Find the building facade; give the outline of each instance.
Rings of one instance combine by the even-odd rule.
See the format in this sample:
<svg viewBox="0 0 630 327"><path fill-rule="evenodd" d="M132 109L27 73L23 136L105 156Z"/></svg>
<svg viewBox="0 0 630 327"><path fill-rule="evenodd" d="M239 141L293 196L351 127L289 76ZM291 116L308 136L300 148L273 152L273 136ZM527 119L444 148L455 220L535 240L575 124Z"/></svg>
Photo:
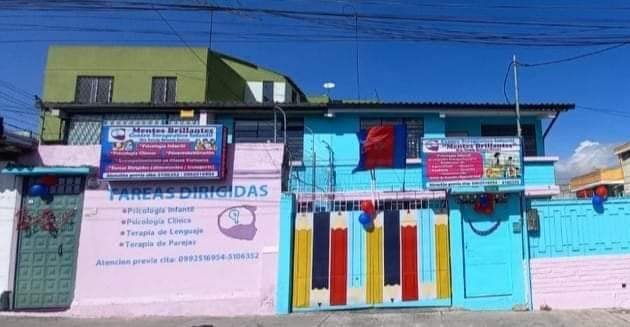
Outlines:
<svg viewBox="0 0 630 327"><path fill-rule="evenodd" d="M491 187L454 187L449 192L426 188L426 164L422 159L422 141L441 138L514 137L517 131L513 105L485 103L380 102L327 100L314 102L290 78L248 62L199 48L52 47L49 52L43 99L47 114L39 152L2 171L22 178L25 191L43 176L58 176L52 204L26 194L20 201L23 210L40 213L51 207L61 221L59 238L28 228L12 229L16 274L7 283L14 309L55 308L79 315L198 314L263 314L373 307L447 307L470 309L531 309L533 305L530 268L530 243L535 232L534 205L559 193L554 171L556 157L546 154L543 121L573 108L571 104L521 104L522 146L521 184ZM166 181L109 181L99 178L103 126L225 126L227 150L227 177L221 181L186 180ZM360 158L358 132L369 127L402 123L407 129L405 168L353 172ZM366 232L358 222L361 201L371 199L378 209L373 232ZM491 214L478 213L472 204L483 194L491 194L498 200ZM58 264L46 279L35 273L44 268L36 258ZM33 245L38 242L53 256L42 256ZM231 213L239 207L245 223Z"/></svg>
<svg viewBox="0 0 630 327"><path fill-rule="evenodd" d="M618 156L623 173L624 187L624 192L626 195L630 194L630 144L626 143L615 148L615 154Z"/></svg>

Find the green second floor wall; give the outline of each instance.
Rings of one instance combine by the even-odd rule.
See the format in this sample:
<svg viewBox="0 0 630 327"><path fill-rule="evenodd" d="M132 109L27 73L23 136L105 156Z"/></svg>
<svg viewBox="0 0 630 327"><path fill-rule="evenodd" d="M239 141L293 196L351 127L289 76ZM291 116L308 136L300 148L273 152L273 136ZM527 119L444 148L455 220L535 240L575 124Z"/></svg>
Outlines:
<svg viewBox="0 0 630 327"><path fill-rule="evenodd" d="M207 63L208 50L204 48L166 48L136 47L132 48L124 47L51 47L49 51L43 94L44 101L51 102L73 102L75 98L77 76L113 76L113 83L112 102L149 102L151 98L152 77L177 77L177 102L200 102L205 100L206 96Z"/></svg>
<svg viewBox="0 0 630 327"><path fill-rule="evenodd" d="M176 103L194 103L210 101L229 101L244 102L248 95L248 83L266 81L281 82L299 90L286 76L240 59L202 48L153 47L66 46L53 46L49 48L43 91L43 100L48 103L71 103L75 101L78 77L84 76L95 77L112 77L111 103L151 103L152 83L153 77L176 77ZM56 142L62 138L63 122L55 117L46 114L41 138L46 142Z"/></svg>

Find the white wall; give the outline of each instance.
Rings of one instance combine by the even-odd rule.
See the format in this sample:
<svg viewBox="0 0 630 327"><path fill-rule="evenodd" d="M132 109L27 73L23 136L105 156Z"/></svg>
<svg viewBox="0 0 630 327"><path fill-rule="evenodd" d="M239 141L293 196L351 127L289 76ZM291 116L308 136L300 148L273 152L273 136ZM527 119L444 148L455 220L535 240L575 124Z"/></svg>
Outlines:
<svg viewBox="0 0 630 327"><path fill-rule="evenodd" d="M281 103L287 102L286 101L285 93L286 91L286 86L285 88L286 83L282 82L274 82L274 102Z"/></svg>
<svg viewBox="0 0 630 327"><path fill-rule="evenodd" d="M11 281L10 277L13 263L12 259L14 250L13 243L15 229L14 217L19 200L18 187L18 178L13 175L0 174L0 293L12 289ZM0 170L6 166L6 162L0 162Z"/></svg>
<svg viewBox="0 0 630 327"><path fill-rule="evenodd" d="M256 102L260 103L263 99L263 81L247 81L247 87L244 98L246 102ZM274 102L281 103L287 102L291 95L291 93L287 91L287 83L283 82L274 82Z"/></svg>
<svg viewBox="0 0 630 327"><path fill-rule="evenodd" d="M249 81L247 83L247 89L245 93L245 102L262 102L262 96L263 82Z"/></svg>

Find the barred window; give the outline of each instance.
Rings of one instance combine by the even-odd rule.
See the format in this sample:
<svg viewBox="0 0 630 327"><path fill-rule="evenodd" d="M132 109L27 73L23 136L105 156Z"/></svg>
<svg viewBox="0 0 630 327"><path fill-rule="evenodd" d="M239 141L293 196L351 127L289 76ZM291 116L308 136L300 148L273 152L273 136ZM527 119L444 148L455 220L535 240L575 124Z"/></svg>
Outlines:
<svg viewBox="0 0 630 327"><path fill-rule="evenodd" d="M273 119L267 120L239 119L234 121L234 139L235 143L268 143L273 142L274 136ZM287 150L290 152L291 160L303 160L303 154L304 123L302 119L292 119L287 121ZM278 142L283 142L283 136L284 132L282 120L277 122L277 138Z"/></svg>
<svg viewBox="0 0 630 327"><path fill-rule="evenodd" d="M388 125L405 124L407 129L407 158L419 158L420 154L420 140L424 134L423 118L387 118L383 119L379 118L362 118L360 121L360 128L365 129L377 126Z"/></svg>
<svg viewBox="0 0 630 327"><path fill-rule="evenodd" d="M523 147L525 156L536 156L537 154L536 130L534 124L526 124L522 126ZM517 127L514 125L481 125L481 136L488 137L517 136Z"/></svg>
<svg viewBox="0 0 630 327"><path fill-rule="evenodd" d="M153 77L152 82L152 87L151 98L153 103L176 103L176 77Z"/></svg>
<svg viewBox="0 0 630 327"><path fill-rule="evenodd" d="M77 79L75 97L75 102L85 104L94 103L98 103L102 104L111 103L112 98L113 84L113 77L93 76L79 76Z"/></svg>

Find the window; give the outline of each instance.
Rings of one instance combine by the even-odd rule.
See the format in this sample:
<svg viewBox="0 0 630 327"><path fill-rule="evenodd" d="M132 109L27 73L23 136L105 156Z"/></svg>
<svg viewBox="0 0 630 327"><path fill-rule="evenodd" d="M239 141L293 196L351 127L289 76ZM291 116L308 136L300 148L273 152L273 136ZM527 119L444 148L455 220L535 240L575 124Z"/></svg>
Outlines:
<svg viewBox="0 0 630 327"><path fill-rule="evenodd" d="M525 156L537 156L536 130L534 124L526 124L521 126L522 130L524 152ZM487 137L497 136L495 137L508 136L517 136L517 129L515 125L481 125L481 136Z"/></svg>
<svg viewBox="0 0 630 327"><path fill-rule="evenodd" d="M262 99L263 103L269 103L274 102L274 85L273 81L263 81Z"/></svg>
<svg viewBox="0 0 630 327"><path fill-rule="evenodd" d="M154 77L152 81L152 89L151 98L153 103L176 103L176 77Z"/></svg>
<svg viewBox="0 0 630 327"><path fill-rule="evenodd" d="M294 103L298 103L299 101L298 93L294 90L292 90L291 97L291 102Z"/></svg>
<svg viewBox="0 0 630 327"><path fill-rule="evenodd" d="M405 124L407 128L407 158L419 158L420 154L420 139L424 136L423 122L423 118L393 118L389 119L371 118L366 118L360 120L360 128L365 129L376 126L400 124Z"/></svg>
<svg viewBox="0 0 630 327"><path fill-rule="evenodd" d="M80 103L102 103L100 104L110 103L112 99L112 89L113 77L97 77L79 76L77 79L75 98L75 102Z"/></svg>
<svg viewBox="0 0 630 327"><path fill-rule="evenodd" d="M274 136L273 119L265 120L238 119L234 121L234 139L235 143L262 143L273 142ZM303 159L303 148L304 126L302 119L293 119L287 121L287 146L291 160L297 161ZM283 142L283 137L284 131L280 119L277 125L277 142Z"/></svg>

